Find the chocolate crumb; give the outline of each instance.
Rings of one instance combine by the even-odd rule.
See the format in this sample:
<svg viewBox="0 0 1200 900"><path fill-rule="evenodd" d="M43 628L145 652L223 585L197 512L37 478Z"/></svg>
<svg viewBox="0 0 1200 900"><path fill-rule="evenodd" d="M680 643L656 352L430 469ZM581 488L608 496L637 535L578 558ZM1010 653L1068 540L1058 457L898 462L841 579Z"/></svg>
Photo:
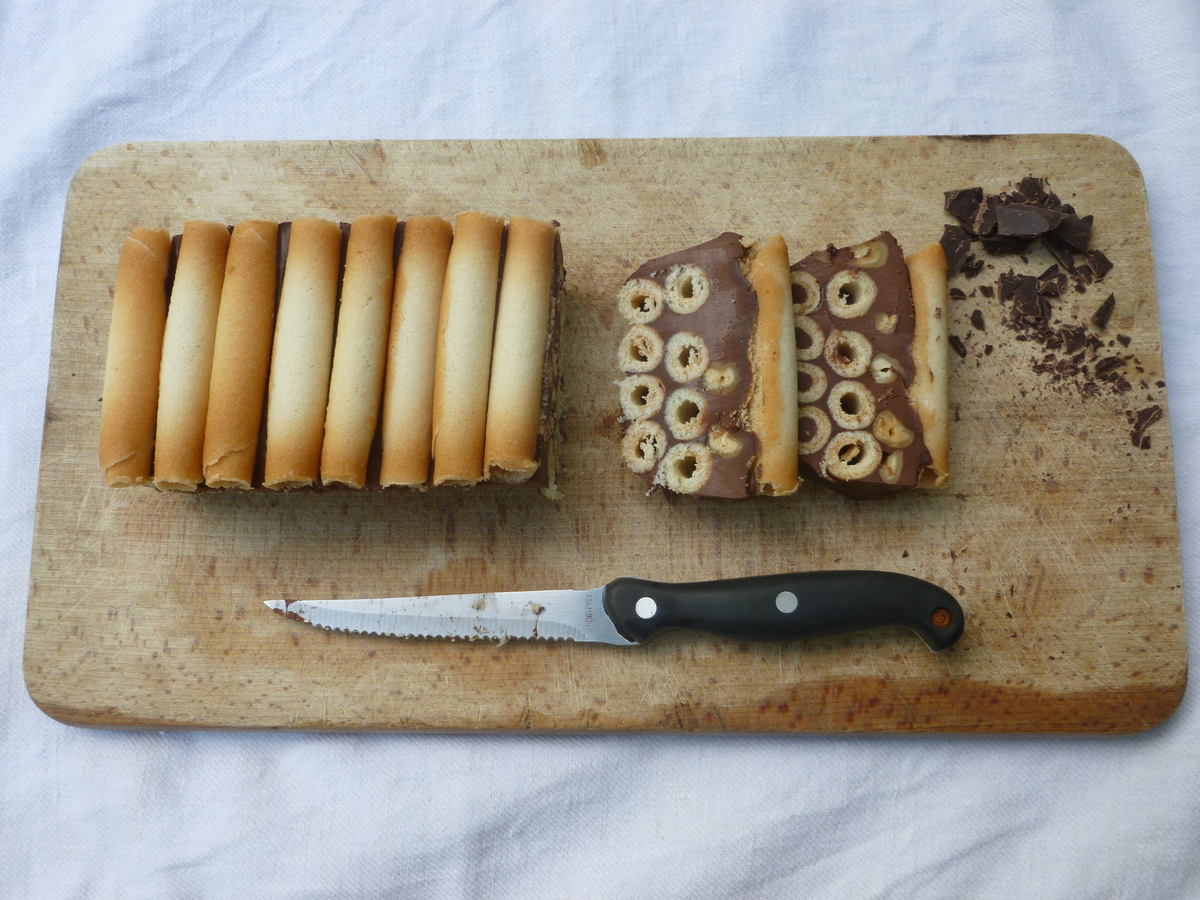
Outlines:
<svg viewBox="0 0 1200 900"><path fill-rule="evenodd" d="M978 289L980 294L986 298L992 299L995 295L994 288L989 285L980 285Z"/></svg>
<svg viewBox="0 0 1200 900"><path fill-rule="evenodd" d="M950 288L948 294L949 298L952 300L961 300L966 298L966 294L961 288Z"/></svg>
<svg viewBox="0 0 1200 900"><path fill-rule="evenodd" d="M1117 334L1117 340L1123 347L1127 347L1131 344L1131 339L1129 336L1122 334Z"/></svg>
<svg viewBox="0 0 1200 900"><path fill-rule="evenodd" d="M984 318L981 310L975 309L971 315L970 320L973 326L980 331L986 330Z"/></svg>
<svg viewBox="0 0 1200 900"><path fill-rule="evenodd" d="M1140 449L1150 449L1150 444L1149 436L1144 433L1148 428L1162 418L1163 412L1162 407L1156 404L1136 412L1133 421L1133 426L1131 432L1131 443Z"/></svg>
<svg viewBox="0 0 1200 900"><path fill-rule="evenodd" d="M1111 293L1102 303L1092 315L1091 320L1092 324L1099 330L1103 330L1107 327L1115 306L1115 295Z"/></svg>
<svg viewBox="0 0 1200 900"><path fill-rule="evenodd" d="M986 344L984 348L984 355L991 355L994 351L994 347L990 344Z"/></svg>
<svg viewBox="0 0 1200 900"><path fill-rule="evenodd" d="M966 346L958 335L951 334L949 337L949 342L952 348L960 358L965 358L967 354Z"/></svg>
<svg viewBox="0 0 1200 900"><path fill-rule="evenodd" d="M984 266L984 261L972 254L963 262L960 268L960 272L968 278L973 278L979 275Z"/></svg>

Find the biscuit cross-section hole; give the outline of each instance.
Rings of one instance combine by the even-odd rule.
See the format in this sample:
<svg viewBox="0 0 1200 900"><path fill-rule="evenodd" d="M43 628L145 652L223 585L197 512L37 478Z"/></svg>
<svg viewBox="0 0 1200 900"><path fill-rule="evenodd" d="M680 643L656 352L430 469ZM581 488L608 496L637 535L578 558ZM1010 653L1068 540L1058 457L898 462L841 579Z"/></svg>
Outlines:
<svg viewBox="0 0 1200 900"><path fill-rule="evenodd" d="M682 456L675 461L674 468L676 475L681 479L687 480L692 478L696 473L699 464L696 456L690 454Z"/></svg>
<svg viewBox="0 0 1200 900"><path fill-rule="evenodd" d="M863 449L861 445L856 443L852 443L844 446L838 452L839 458L845 463L852 466L858 463L861 459L863 455Z"/></svg>
<svg viewBox="0 0 1200 900"><path fill-rule="evenodd" d="M688 400L683 400L679 405L676 411L676 419L679 424L684 425L688 425L695 421L700 412L700 408L694 401Z"/></svg>
<svg viewBox="0 0 1200 900"><path fill-rule="evenodd" d="M642 384L635 387L631 392L631 398L634 404L639 407L643 407L647 404L650 393L650 386Z"/></svg>
<svg viewBox="0 0 1200 900"><path fill-rule="evenodd" d="M859 398L857 394L848 392L842 395L839 402L840 407L845 414L852 416L857 415L861 408Z"/></svg>

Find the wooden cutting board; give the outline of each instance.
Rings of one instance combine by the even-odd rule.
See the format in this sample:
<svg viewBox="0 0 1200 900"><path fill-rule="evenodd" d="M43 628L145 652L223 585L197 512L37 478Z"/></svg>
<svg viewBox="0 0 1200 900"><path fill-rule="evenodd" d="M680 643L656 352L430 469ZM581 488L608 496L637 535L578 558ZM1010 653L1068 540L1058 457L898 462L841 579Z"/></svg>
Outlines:
<svg viewBox="0 0 1200 900"><path fill-rule="evenodd" d="M1186 682L1186 642L1171 449L1167 416L1137 432L1138 411L1167 406L1144 184L1134 159L1110 140L1074 135L1006 137L128 144L103 149L84 162L71 186L65 216L27 618L25 673L30 695L50 716L81 726L166 728L1129 732L1161 723L1178 706ZM121 241L138 223L180 231L185 220L321 216L344 220L368 213L451 215L468 208L560 220L568 275L564 340L564 499L554 502L527 488L410 492L185 495L105 488L97 462L98 427L112 285ZM1115 264L1105 280L1055 303L1059 321L1084 323L1110 292L1116 299L1103 354L1124 354L1125 392L1085 376L1038 371L1048 350L1006 328L1000 303L983 292L1006 270L1040 273L1052 260L1039 248L1028 259L988 257L980 275L951 282L967 296L950 303L950 326L965 354L952 356L952 487L873 502L848 500L810 483L790 498L727 503L649 495L619 461L615 349L623 325L614 312L615 290L640 262L730 230L763 237L782 232L796 258L820 246L861 241L887 227L910 251L943 233L943 191L975 185L998 192L1027 174L1045 176L1062 199L1095 218L1093 241ZM935 656L907 631L891 630L785 645L752 645L678 633L634 650L564 643L400 641L323 632L270 613L262 600L595 586L623 574L682 580L825 568L887 568L936 581L956 593L967 613L966 635L956 648Z"/></svg>

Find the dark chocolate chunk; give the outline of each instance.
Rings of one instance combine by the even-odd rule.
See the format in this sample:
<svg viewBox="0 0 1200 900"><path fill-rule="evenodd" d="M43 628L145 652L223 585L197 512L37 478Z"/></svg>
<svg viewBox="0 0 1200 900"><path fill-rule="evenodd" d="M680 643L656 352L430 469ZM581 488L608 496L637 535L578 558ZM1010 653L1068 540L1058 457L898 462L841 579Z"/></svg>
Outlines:
<svg viewBox="0 0 1200 900"><path fill-rule="evenodd" d="M966 346L958 335L951 334L949 337L949 343L956 354L961 358L965 358L967 354Z"/></svg>
<svg viewBox="0 0 1200 900"><path fill-rule="evenodd" d="M944 205L945 210L968 226L973 224L979 207L983 202L983 192L981 187L974 187L970 188L950 191L944 193L945 200Z"/></svg>
<svg viewBox="0 0 1200 900"><path fill-rule="evenodd" d="M1108 324L1115 307L1115 294L1110 294L1093 314L1091 318L1092 324L1099 330L1104 330Z"/></svg>
<svg viewBox="0 0 1200 900"><path fill-rule="evenodd" d="M984 266L984 261L972 255L961 265L960 272L968 278L973 278L979 275Z"/></svg>
<svg viewBox="0 0 1200 900"><path fill-rule="evenodd" d="M968 225L969 230L981 238L991 234L996 228L996 209L1000 202L999 197L987 197L977 210L973 222Z"/></svg>
<svg viewBox="0 0 1200 900"><path fill-rule="evenodd" d="M951 276L959 272L961 265L970 253L971 237L962 226L946 224L944 228L943 235L940 242L947 257L948 272Z"/></svg>
<svg viewBox="0 0 1200 900"><path fill-rule="evenodd" d="M971 315L970 319L972 326L981 331L987 330L986 329L984 318L981 310L975 309Z"/></svg>
<svg viewBox="0 0 1200 900"><path fill-rule="evenodd" d="M1015 255L1024 253L1029 247L1030 239L1025 237L995 234L981 237L980 242L987 253L994 256Z"/></svg>
<svg viewBox="0 0 1200 900"><path fill-rule="evenodd" d="M1028 203L1007 203L998 205L996 209L997 231L999 235L1032 238L1054 229L1063 221L1064 216L1060 212Z"/></svg>
<svg viewBox="0 0 1200 900"><path fill-rule="evenodd" d="M1042 242L1051 255L1062 269L1069 273L1075 273L1074 253L1067 243L1052 232L1042 236Z"/></svg>
<svg viewBox="0 0 1200 900"><path fill-rule="evenodd" d="M1082 253L1088 251L1094 217L1090 215L1081 217L1073 213L1064 217L1053 233L1075 251Z"/></svg>
<svg viewBox="0 0 1200 900"><path fill-rule="evenodd" d="M1045 186L1045 179L1030 175L1025 177L1018 185L1018 191L1025 198L1026 202L1050 207L1052 198L1056 206L1058 199L1051 193L1047 193Z"/></svg>
<svg viewBox="0 0 1200 900"><path fill-rule="evenodd" d="M1117 334L1117 340L1123 347L1127 347L1131 344L1131 339L1129 336L1122 334Z"/></svg>
<svg viewBox="0 0 1200 900"><path fill-rule="evenodd" d="M1103 279L1108 272L1112 269L1113 265L1104 253L1097 249L1086 251L1085 256L1090 267L1094 274L1094 280L1099 281Z"/></svg>
<svg viewBox="0 0 1200 900"><path fill-rule="evenodd" d="M1047 296L1060 297L1068 282L1066 274L1061 271L1057 264L1053 264L1037 277L1039 293Z"/></svg>

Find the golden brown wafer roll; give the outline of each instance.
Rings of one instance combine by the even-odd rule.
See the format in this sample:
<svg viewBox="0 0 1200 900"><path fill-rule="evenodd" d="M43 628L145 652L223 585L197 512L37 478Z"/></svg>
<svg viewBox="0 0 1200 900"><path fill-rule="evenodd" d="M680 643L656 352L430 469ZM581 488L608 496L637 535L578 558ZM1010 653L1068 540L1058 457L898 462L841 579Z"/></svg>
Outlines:
<svg viewBox="0 0 1200 900"><path fill-rule="evenodd" d="M909 397L920 418L926 446L933 461L921 471L918 484L923 487L943 486L949 479L949 359L947 262L942 244L933 242L904 259L909 271L915 317L912 350L915 372L913 382L909 388Z"/></svg>
<svg viewBox="0 0 1200 900"><path fill-rule="evenodd" d="M268 393L266 448L263 488L284 489L314 485L318 479L331 367L338 284L340 271L342 233L337 223L315 218L299 218L292 223L274 336Z"/></svg>
<svg viewBox="0 0 1200 900"><path fill-rule="evenodd" d="M758 437L761 449L756 465L757 493L765 495L783 496L793 493L799 486L797 364L788 252L784 239L776 234L766 242L753 246L749 263L749 281L758 301L758 313L749 353L754 374L754 381L749 400L749 416L752 430Z"/></svg>
<svg viewBox="0 0 1200 900"><path fill-rule="evenodd" d="M478 212L467 212L457 215L440 311L433 403L433 485L473 485L482 480L489 376L504 223L502 218Z"/></svg>
<svg viewBox="0 0 1200 900"><path fill-rule="evenodd" d="M270 358L277 288L279 227L273 222L246 220L236 225L230 238L216 328L204 437L204 480L209 487L248 489L252 487Z"/></svg>
<svg viewBox="0 0 1200 900"><path fill-rule="evenodd" d="M108 486L125 486L145 483L151 477L162 344L166 318L166 279L172 242L166 231L137 227L123 244L118 264L107 353L100 431L100 462Z"/></svg>
<svg viewBox="0 0 1200 900"><path fill-rule="evenodd" d="M154 485L160 489L192 491L204 480L203 461L204 436L216 329L230 235L227 226L214 222L192 221L185 224L179 248L162 349L154 461Z"/></svg>
<svg viewBox="0 0 1200 900"><path fill-rule="evenodd" d="M396 219L394 215L362 216L352 222L348 242L320 464L322 483L362 488L366 483L368 459L377 425L383 382L394 280L393 259Z"/></svg>
<svg viewBox="0 0 1200 900"><path fill-rule="evenodd" d="M381 486L424 486L429 479L431 458L433 391L439 317L447 264L452 238L452 229L447 221L438 217L415 217L404 223L400 256L396 272L384 388L381 429L382 441Z"/></svg>
<svg viewBox="0 0 1200 900"><path fill-rule="evenodd" d="M485 476L490 480L512 483L526 482L538 468L538 442L542 412L544 373L547 358L557 231L555 224L514 216L509 221L503 271L496 316L487 411L485 449Z"/></svg>

